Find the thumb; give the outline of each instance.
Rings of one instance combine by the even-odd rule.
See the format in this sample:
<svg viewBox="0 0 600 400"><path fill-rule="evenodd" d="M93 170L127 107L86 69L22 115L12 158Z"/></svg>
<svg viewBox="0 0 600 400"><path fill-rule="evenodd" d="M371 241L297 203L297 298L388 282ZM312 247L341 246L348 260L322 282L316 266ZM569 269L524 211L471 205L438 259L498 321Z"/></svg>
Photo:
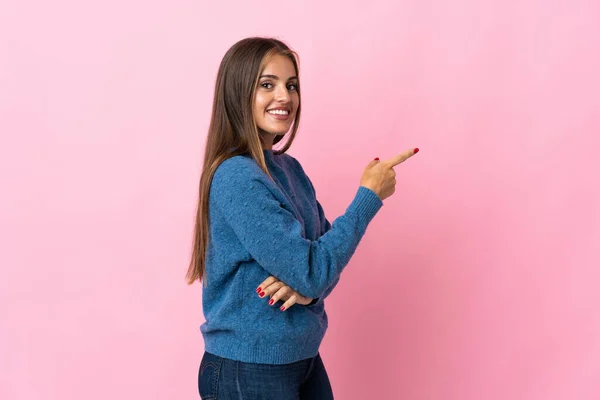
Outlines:
<svg viewBox="0 0 600 400"><path fill-rule="evenodd" d="M367 168L370 168L374 166L380 162L379 158L376 158L370 162L367 166Z"/></svg>

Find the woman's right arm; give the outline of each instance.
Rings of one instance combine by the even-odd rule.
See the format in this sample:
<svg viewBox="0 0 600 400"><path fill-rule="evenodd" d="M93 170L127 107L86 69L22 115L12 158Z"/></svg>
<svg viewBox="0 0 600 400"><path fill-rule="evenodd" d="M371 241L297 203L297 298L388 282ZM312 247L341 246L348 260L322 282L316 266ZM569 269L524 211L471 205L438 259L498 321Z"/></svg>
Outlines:
<svg viewBox="0 0 600 400"><path fill-rule="evenodd" d="M248 179L249 172L231 162L220 166L215 173L211 187L211 202L219 208L221 213L236 235L238 240L256 261L271 275L276 277L304 296L312 298L320 297L348 263L366 230L368 224L382 206L382 202L374 192L364 187L359 188L354 199L345 213L334 221L330 230L313 242L302 236L303 226L289 210L285 209L263 179L268 179L259 176L255 179Z"/></svg>
<svg viewBox="0 0 600 400"><path fill-rule="evenodd" d="M355 196L345 213L333 221L331 229L316 240L312 241L302 237L302 225L291 212L285 209L267 185L266 176L256 174L252 179L247 179L251 172L245 164L229 159L216 170L211 187L211 203L217 206L241 243L255 260L269 273L284 282L297 292L307 297L317 298L323 295L331 284L336 280L354 253L370 222L382 206L382 199L392 194L395 181L386 169L391 169L390 161L370 163L365 172Z"/></svg>

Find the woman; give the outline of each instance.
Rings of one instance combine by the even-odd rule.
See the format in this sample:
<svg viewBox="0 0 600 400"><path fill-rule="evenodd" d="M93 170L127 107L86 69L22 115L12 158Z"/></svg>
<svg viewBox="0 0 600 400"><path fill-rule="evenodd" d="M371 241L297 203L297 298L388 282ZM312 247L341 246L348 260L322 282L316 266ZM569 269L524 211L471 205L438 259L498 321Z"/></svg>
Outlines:
<svg viewBox="0 0 600 400"><path fill-rule="evenodd" d="M197 280L204 281L202 300L206 322L201 326L206 350L200 365L198 383L202 399L332 399L333 395L328 377L318 350L327 328L327 315L324 309L324 300L334 288L364 234L369 223L382 206L382 201L393 194L396 181L393 167L416 153L416 148L387 161L374 160L365 169L357 193L345 213L330 224L318 202L311 182L296 159L286 154L297 132L301 107L297 55L279 40L263 38L246 38L231 47L222 60L216 82L213 107L200 183L193 253L187 277L190 284ZM289 138L279 151L272 148L289 132Z"/></svg>

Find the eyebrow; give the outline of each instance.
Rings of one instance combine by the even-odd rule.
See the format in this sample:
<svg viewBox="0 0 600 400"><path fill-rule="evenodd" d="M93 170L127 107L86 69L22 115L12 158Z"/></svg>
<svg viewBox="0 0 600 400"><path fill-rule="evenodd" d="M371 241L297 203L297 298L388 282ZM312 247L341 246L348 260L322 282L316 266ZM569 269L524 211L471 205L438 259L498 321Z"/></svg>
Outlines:
<svg viewBox="0 0 600 400"><path fill-rule="evenodd" d="M277 80L279 79L279 77L275 75L265 74L267 75L261 75L260 78L269 78ZM287 79L289 80L287 81L292 80L296 80L298 79L297 76L293 76Z"/></svg>

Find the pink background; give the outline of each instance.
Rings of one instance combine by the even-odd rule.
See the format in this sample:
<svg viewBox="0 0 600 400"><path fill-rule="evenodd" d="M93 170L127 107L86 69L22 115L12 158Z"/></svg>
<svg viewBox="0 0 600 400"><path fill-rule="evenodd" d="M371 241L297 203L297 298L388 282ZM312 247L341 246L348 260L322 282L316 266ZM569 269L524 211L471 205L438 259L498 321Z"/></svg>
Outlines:
<svg viewBox="0 0 600 400"><path fill-rule="evenodd" d="M337 399L424 399L467 400L600 399L600 232L600 183L597 156L600 143L600 4L597 0L527 1L298 1L294 2L104 1L44 1L3 0L0 10L0 185L0 398L4 400L197 399L197 370L203 350L200 285L185 286L198 179L217 66L228 47L244 36L267 35L282 38L300 53L304 104L300 133L290 152L303 163L331 220L343 212L353 197L364 167L374 157L387 158L414 146L422 152L398 168L398 190L378 214L327 305L331 325L321 350Z"/></svg>

